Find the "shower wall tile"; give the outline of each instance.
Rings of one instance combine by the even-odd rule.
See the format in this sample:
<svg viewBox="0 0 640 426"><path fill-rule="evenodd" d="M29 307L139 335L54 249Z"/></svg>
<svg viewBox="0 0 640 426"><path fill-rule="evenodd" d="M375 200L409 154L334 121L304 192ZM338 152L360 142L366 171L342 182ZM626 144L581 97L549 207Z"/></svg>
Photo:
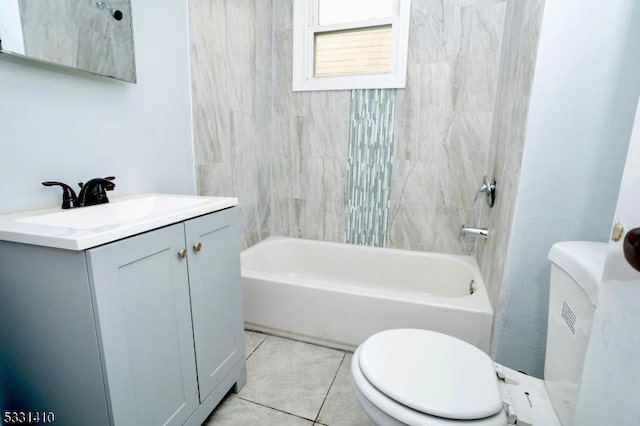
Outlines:
<svg viewBox="0 0 640 426"><path fill-rule="evenodd" d="M287 197L274 197L272 209L274 231L274 235L279 235L299 238L303 238L303 211L305 200L297 198Z"/></svg>
<svg viewBox="0 0 640 426"><path fill-rule="evenodd" d="M391 190L391 202L388 246L446 253L456 253L461 254L470 252L473 247L472 243L458 238L450 238L449 234L454 230L456 235L461 223L468 223L469 217L464 209L457 207L461 202L454 200L451 194L446 194L443 188L448 188L449 184L446 180L448 172L446 163L433 163L399 160L394 163L394 185ZM434 198L424 198L425 193L434 194Z"/></svg>
<svg viewBox="0 0 640 426"><path fill-rule="evenodd" d="M245 248L269 236L271 224L271 159L273 150L272 129L272 7L271 2L258 0L190 0L190 17L193 113L194 125L194 159L196 167L197 190L200 195L233 196L239 198L241 246Z"/></svg>
<svg viewBox="0 0 640 426"><path fill-rule="evenodd" d="M474 226L479 206L473 204L474 193L486 171L495 84L501 43L505 4L503 0L412 0L408 61L407 88L397 90L394 136L394 160L390 196L390 212L387 246L465 254L473 251L473 242L459 240L458 229L464 223ZM345 241L345 201L349 122L350 91L291 92L292 40L292 0L273 0L274 42L273 120L274 125L273 194L273 233L278 235Z"/></svg>
<svg viewBox="0 0 640 426"><path fill-rule="evenodd" d="M504 276L504 265L507 255L513 214L517 193L518 179L523 151L529 101L535 66L539 33L544 5L544 0L509 0L507 6L507 16L501 62L501 71L497 82L496 105L488 165L489 172L493 174L497 182L497 194L495 206L490 209L484 204L481 210L481 222L488 225L490 238L478 244L478 259L494 309L497 305Z"/></svg>
<svg viewBox="0 0 640 426"><path fill-rule="evenodd" d="M456 62L462 54L466 56L473 55L482 60L499 60L499 50L496 52L496 45L500 47L504 12L504 0L417 0L412 2L409 54L411 62L424 63Z"/></svg>
<svg viewBox="0 0 640 426"><path fill-rule="evenodd" d="M396 151L391 193L391 216L388 245L394 247L459 254L472 254L475 243L471 240L462 240L458 235L459 228L464 224L471 226L483 226L477 222L479 203L474 204L475 191L485 173L490 144L490 133L505 6L503 1L473 0L457 0L447 2L418 0L412 2L412 15L406 89L398 91L395 137Z"/></svg>
<svg viewBox="0 0 640 426"><path fill-rule="evenodd" d="M273 117L274 127L273 190L274 197L273 216L273 234L280 235L334 241L344 241L345 214L344 209L344 194L347 165L347 146L349 134L349 119L350 91L292 92L292 0L274 0L274 36Z"/></svg>

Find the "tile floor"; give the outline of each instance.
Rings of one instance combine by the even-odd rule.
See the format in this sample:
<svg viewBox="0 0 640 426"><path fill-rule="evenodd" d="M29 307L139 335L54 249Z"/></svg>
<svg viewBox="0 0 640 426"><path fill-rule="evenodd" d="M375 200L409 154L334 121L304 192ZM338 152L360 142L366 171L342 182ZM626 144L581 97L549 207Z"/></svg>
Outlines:
<svg viewBox="0 0 640 426"><path fill-rule="evenodd" d="M361 409L351 391L350 378L351 353L250 331L245 331L247 376L247 383L239 394L229 394L204 423L205 426L220 425L242 426L246 425L275 426L320 425L335 426L365 426L374 425Z"/></svg>

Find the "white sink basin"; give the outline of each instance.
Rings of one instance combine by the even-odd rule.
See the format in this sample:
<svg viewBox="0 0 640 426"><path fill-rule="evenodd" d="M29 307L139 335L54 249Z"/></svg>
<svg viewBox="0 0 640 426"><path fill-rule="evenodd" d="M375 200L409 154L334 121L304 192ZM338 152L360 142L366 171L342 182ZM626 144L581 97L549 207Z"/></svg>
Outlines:
<svg viewBox="0 0 640 426"><path fill-rule="evenodd" d="M73 229L85 230L120 224L126 222L150 216L162 215L169 211L193 207L197 205L210 202L207 198L203 199L194 197L183 197L167 195L150 195L145 197L122 200L102 205L60 211L54 213L32 216L16 220L19 222L40 225L62 227Z"/></svg>
<svg viewBox="0 0 640 426"><path fill-rule="evenodd" d="M194 217L237 205L237 198L192 196L159 194L145 194L136 196L116 199L107 204L66 210L43 210L0 216L0 240L10 241L75 250L83 250L163 226L182 221Z"/></svg>

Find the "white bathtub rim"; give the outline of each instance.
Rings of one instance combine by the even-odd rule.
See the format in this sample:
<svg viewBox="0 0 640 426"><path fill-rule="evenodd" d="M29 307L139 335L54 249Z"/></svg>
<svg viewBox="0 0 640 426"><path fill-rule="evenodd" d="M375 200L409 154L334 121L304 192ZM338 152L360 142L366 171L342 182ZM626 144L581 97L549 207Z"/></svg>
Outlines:
<svg viewBox="0 0 640 426"><path fill-rule="evenodd" d="M360 245L338 242L315 240L299 238L276 236L271 236L242 251L241 257L249 256L254 251L267 244L274 243L293 241L316 245L339 247L346 248L350 250L375 251L375 252L384 251L405 256L420 257L427 255L437 259L443 259L457 261L472 267L479 272L479 266L476 259L472 256L466 255L439 253L395 248L370 246Z"/></svg>
<svg viewBox="0 0 640 426"><path fill-rule="evenodd" d="M366 287L333 282L325 280L314 280L297 277L293 278L287 277L281 274L247 271L242 270L243 278L266 281L273 285L301 287L318 291L331 292L384 300L392 300L398 302L408 302L431 306L439 306L454 310L462 310L493 315L493 311L484 287L478 286L474 294L460 297L453 297L437 296L426 293L414 293L394 291L386 291L378 289L362 292Z"/></svg>
<svg viewBox="0 0 640 426"><path fill-rule="evenodd" d="M462 296L443 296L427 293L417 293L400 290L383 290L379 288L369 288L365 286L327 280L298 277L291 277L281 273L258 271L241 266L241 276L252 279L263 280L275 284L301 286L305 288L329 291L335 291L342 294L363 295L378 299L392 299L396 301L409 301L427 305L434 305L443 306L449 309L458 309L463 308L474 312L494 314L484 281L480 273L476 259L470 256L416 251L401 249L354 245L343 243L321 241L297 238L272 236L242 251L241 259L252 254L252 252L270 243L290 242L292 241L315 245L321 245L337 247L347 247L352 250L375 251L384 251L404 256L429 257L462 264L466 267L471 267L473 271L472 276L475 282L475 293Z"/></svg>

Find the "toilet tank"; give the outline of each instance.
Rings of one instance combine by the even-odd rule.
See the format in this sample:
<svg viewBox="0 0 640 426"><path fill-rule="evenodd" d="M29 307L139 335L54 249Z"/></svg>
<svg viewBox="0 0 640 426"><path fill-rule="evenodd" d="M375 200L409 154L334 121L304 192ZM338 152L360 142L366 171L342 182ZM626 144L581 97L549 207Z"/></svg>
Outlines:
<svg viewBox="0 0 640 426"><path fill-rule="evenodd" d="M550 250L551 271L544 379L553 406L562 425L572 425L578 389L585 357L606 256L607 244L599 242L572 241L555 243Z"/></svg>

